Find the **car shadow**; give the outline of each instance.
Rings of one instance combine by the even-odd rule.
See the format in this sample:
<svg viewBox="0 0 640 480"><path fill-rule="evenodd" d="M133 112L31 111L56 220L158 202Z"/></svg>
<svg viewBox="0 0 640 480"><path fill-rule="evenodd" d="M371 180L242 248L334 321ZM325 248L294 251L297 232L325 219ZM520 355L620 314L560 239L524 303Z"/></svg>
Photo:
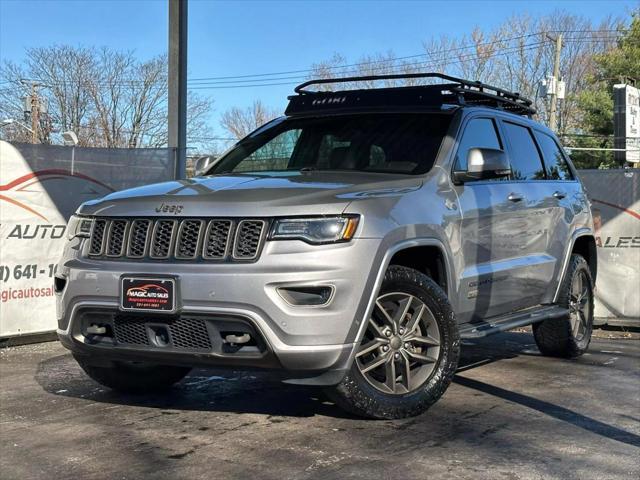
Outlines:
<svg viewBox="0 0 640 480"><path fill-rule="evenodd" d="M47 359L39 363L34 379L45 391L57 395L80 398L96 402L166 409L193 410L244 413L253 413L282 416L297 416L304 417L320 415L342 418L353 418L327 399L322 389L281 383L276 373L265 370L195 369L183 380L167 392L148 394L121 394L101 386L86 376L70 355L66 354ZM507 358L526 353L530 347L531 338L518 334L505 334L499 343L501 348L476 342L463 346L459 372Z"/></svg>
<svg viewBox="0 0 640 480"><path fill-rule="evenodd" d="M137 395L116 393L94 382L85 375L69 354L47 359L39 363L34 379L42 388L51 394L82 399L102 403L163 409L260 414L272 416L297 417L325 416L346 419L355 418L338 407L326 397L322 389L281 383L274 373L266 371L242 371L219 369L195 369L182 381L169 391L161 393ZM459 375L474 368L524 355L540 356L530 334L508 332L486 339L464 341L458 373L454 378L454 383L537 411L602 436L635 446L640 446L640 436L606 424L566 408L519 393L501 388Z"/></svg>
<svg viewBox="0 0 640 480"><path fill-rule="evenodd" d="M601 436L627 444L638 447L640 447L640 436L586 416L567 408L522 394L491 385L480 381L456 375L454 378L455 383L493 396L535 410L539 412Z"/></svg>
<svg viewBox="0 0 640 480"><path fill-rule="evenodd" d="M261 370L238 371L227 369L194 369L179 383L167 391L144 394L130 394L115 392L94 382L80 368L68 353L45 360L38 365L35 380L46 391L52 394L110 404L174 410L249 413L277 416L307 417L317 415L348 418L349 416L325 398L321 389L281 383L276 375L270 372Z"/></svg>

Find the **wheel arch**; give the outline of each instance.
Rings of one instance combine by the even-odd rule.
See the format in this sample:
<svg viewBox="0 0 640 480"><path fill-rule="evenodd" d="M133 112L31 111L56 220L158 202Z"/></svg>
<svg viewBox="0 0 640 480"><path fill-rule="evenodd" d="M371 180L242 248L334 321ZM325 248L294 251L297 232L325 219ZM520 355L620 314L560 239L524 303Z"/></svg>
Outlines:
<svg viewBox="0 0 640 480"><path fill-rule="evenodd" d="M415 269L433 279L443 290L448 296L450 283L448 279L448 273L449 269L446 263L445 253L441 247L435 244L427 244L429 245L409 246L396 251L391 258L387 267L393 265L397 265Z"/></svg>
<svg viewBox="0 0 640 480"><path fill-rule="evenodd" d="M411 255L425 250L412 250L413 248L434 247L436 248L443 261L445 278L448 289L444 291L450 299L454 295L455 285L453 281L453 277L454 273L451 256L444 244L438 238L432 237L422 237L407 240L403 240L385 247L383 251L382 258L377 269L373 286L369 291L366 303L366 307L361 310L354 325L354 329L349 337L349 341L356 345L362 340L367 321L372 312L378 292L380 291L386 270L392 263L392 259L397 259L410 254L401 254L401 257L396 257L397 253L411 249ZM355 348L350 357L348 365L350 366L355 354ZM437 250L430 250L429 252L433 253Z"/></svg>
<svg viewBox="0 0 640 480"><path fill-rule="evenodd" d="M559 293L569 267L569 261L572 254L577 253L583 256L588 263L592 278L595 286L597 274L597 248L593 232L587 228L576 230L572 237L568 248L567 248L560 277L559 277L553 302L557 302Z"/></svg>
<svg viewBox="0 0 640 480"><path fill-rule="evenodd" d="M587 261L594 284L595 284L597 276L597 250L595 238L591 235L583 235L575 239L572 248L571 253L580 254Z"/></svg>

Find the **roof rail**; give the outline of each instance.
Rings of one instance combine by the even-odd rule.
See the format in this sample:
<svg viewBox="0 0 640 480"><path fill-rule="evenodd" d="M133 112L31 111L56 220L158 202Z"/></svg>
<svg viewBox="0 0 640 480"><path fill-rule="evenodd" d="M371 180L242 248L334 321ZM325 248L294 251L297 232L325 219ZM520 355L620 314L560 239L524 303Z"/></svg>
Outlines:
<svg viewBox="0 0 640 480"><path fill-rule="evenodd" d="M324 96L329 94L371 91L384 91L396 93L403 91L411 94L421 92L428 93L431 107L437 104L478 105L502 109L522 115L531 116L537 112L532 106L533 102L517 93L477 81L471 81L439 73L428 72L427 73L393 74L334 78L310 80L296 86L293 91L299 96L290 97L291 101L289 110L298 110L293 103L296 98L311 96ZM441 79L451 83L432 84L404 87L385 87L369 89L333 91L311 91L306 88L315 85L402 79L415 79L425 78ZM419 103L424 105L424 101Z"/></svg>

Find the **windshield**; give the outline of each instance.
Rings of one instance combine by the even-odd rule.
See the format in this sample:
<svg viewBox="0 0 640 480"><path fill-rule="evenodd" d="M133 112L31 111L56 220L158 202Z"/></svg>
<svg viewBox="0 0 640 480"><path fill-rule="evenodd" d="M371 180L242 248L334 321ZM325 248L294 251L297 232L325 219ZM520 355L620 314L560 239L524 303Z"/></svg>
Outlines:
<svg viewBox="0 0 640 480"><path fill-rule="evenodd" d="M418 174L425 173L431 169L450 122L450 115L437 113L389 114L336 116L319 118L298 118L288 119L272 127L246 138L214 165L208 174L237 173L249 173L310 170L336 170Z"/></svg>

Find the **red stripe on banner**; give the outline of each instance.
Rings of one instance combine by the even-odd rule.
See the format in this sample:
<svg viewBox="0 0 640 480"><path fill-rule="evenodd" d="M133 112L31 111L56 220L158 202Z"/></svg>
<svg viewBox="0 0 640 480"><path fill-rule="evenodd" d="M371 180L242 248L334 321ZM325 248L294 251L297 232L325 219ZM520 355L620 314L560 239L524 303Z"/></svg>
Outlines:
<svg viewBox="0 0 640 480"><path fill-rule="evenodd" d="M75 177L90 181L103 187L111 191L114 191L114 189L105 184L86 175L78 173L72 174L69 170L55 169L48 169L29 173L18 178L4 185L0 185L0 191L4 191L9 190L16 186L21 184L33 178L38 178L50 175L61 175L69 177Z"/></svg>
<svg viewBox="0 0 640 480"><path fill-rule="evenodd" d="M604 201L596 199L592 199L593 202L599 203L622 211L640 220L640 213L634 211L621 206Z"/></svg>
<svg viewBox="0 0 640 480"><path fill-rule="evenodd" d="M0 195L0 200L4 200L15 205L28 211L36 215L44 220L48 222L48 219L36 211L29 207L17 201L7 197L3 195Z"/></svg>

